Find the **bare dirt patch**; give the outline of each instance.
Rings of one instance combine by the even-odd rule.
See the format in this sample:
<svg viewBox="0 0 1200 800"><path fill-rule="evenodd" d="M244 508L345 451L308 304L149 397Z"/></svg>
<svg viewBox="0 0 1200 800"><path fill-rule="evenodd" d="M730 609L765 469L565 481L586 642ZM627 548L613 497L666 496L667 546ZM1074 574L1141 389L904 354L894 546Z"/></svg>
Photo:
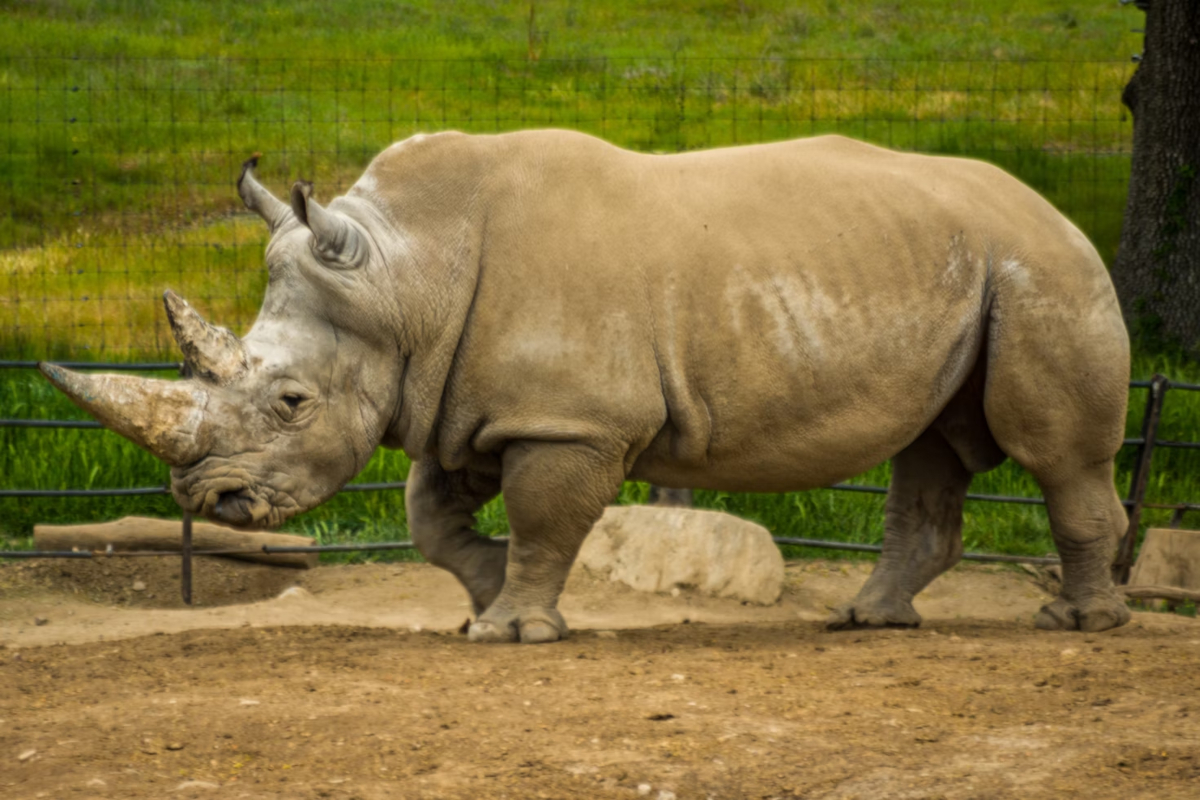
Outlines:
<svg viewBox="0 0 1200 800"><path fill-rule="evenodd" d="M1181 617L1138 613L1126 628L1101 634L1049 634L1032 630L1029 617L1046 595L1028 576L1006 569L966 567L941 578L919 605L928 622L919 630L825 633L816 621L826 605L853 595L868 564L791 564L783 602L765 609L687 595L644 595L574 575L563 608L578 632L566 642L541 646L474 646L453 631L466 616L462 591L430 567L409 564L327 568L299 574L305 589L269 602L195 610L133 609L83 602L58 588L17 583L11 567L0 568L0 747L0 797L479 798L670 798L982 798L986 797L1195 798L1200 787L1200 623Z"/></svg>

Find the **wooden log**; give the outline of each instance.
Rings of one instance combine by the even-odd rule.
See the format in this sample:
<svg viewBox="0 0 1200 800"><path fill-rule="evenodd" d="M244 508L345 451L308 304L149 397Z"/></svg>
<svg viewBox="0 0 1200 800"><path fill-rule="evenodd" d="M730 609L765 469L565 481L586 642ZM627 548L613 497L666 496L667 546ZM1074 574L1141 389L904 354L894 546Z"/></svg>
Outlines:
<svg viewBox="0 0 1200 800"><path fill-rule="evenodd" d="M180 521L135 517L126 517L112 522L75 525L34 525L34 546L40 550L76 550L105 551L110 545L114 551L179 551L181 547L181 525ZM294 535L252 531L240 531L212 524L196 522L193 526L193 547L195 551L214 550L247 550L270 546L312 546L313 538ZM316 567L320 561L318 553L265 553L259 552L229 553L226 557L272 565L306 569Z"/></svg>
<svg viewBox="0 0 1200 800"><path fill-rule="evenodd" d="M1162 599L1170 601L1186 602L1191 601L1200 603L1200 591L1194 591L1167 586L1141 585L1125 585L1117 588L1129 598L1150 599Z"/></svg>

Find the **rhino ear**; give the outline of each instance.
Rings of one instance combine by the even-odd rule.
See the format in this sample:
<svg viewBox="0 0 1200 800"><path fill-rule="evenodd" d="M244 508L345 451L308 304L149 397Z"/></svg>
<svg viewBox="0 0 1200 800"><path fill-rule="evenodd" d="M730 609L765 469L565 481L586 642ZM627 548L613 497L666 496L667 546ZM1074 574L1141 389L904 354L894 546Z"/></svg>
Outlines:
<svg viewBox="0 0 1200 800"><path fill-rule="evenodd" d="M297 219L313 233L312 250L321 262L330 267L340 269L351 269L360 266L367 256L367 246L365 238L356 225L345 215L339 212L325 209L312 198L312 183L304 180L299 180L293 186L291 193L291 208Z"/></svg>
<svg viewBox="0 0 1200 800"><path fill-rule="evenodd" d="M253 169L257 166L258 154L244 162L237 184L238 193L247 208L257 212L268 224L272 234L287 220L290 210L287 205L276 198L254 178Z"/></svg>

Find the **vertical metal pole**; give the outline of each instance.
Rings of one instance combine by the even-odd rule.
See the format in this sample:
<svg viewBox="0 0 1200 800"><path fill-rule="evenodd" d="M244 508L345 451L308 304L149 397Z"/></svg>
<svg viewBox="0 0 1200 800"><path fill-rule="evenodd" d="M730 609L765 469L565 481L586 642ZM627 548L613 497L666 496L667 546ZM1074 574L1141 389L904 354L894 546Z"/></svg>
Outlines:
<svg viewBox="0 0 1200 800"><path fill-rule="evenodd" d="M1120 544L1113 568L1113 581L1119 585L1127 584L1132 566L1133 554L1136 548L1141 516L1161 414L1166 393L1169 386L1169 380L1161 374L1155 374L1151 380L1143 418L1142 433L1143 442L1139 449L1131 481L1128 512L1128 528Z"/></svg>
<svg viewBox="0 0 1200 800"><path fill-rule="evenodd" d="M192 606L192 516L190 512L184 510L182 522L182 533L181 552L182 556L181 573L181 592L183 602L187 605Z"/></svg>

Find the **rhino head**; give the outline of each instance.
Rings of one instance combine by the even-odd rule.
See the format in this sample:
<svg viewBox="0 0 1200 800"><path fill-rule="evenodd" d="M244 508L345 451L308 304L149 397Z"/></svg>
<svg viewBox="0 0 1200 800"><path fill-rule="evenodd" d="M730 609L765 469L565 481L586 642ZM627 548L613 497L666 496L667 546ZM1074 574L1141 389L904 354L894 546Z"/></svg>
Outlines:
<svg viewBox="0 0 1200 800"><path fill-rule="evenodd" d="M182 508L237 527L271 527L328 499L365 466L397 412L405 354L386 322L394 313L379 285L395 255L387 252L387 225L378 209L361 197L338 198L327 210L312 200L310 183L296 183L288 205L273 196L253 178L254 158L245 164L237 186L244 203L267 221L273 233L266 254L271 278L259 317L244 339L207 322L181 298L168 290L163 297L172 330L185 358L187 379L172 381L108 374L81 374L48 363L39 366L52 383L103 424L170 464L172 493Z"/></svg>

